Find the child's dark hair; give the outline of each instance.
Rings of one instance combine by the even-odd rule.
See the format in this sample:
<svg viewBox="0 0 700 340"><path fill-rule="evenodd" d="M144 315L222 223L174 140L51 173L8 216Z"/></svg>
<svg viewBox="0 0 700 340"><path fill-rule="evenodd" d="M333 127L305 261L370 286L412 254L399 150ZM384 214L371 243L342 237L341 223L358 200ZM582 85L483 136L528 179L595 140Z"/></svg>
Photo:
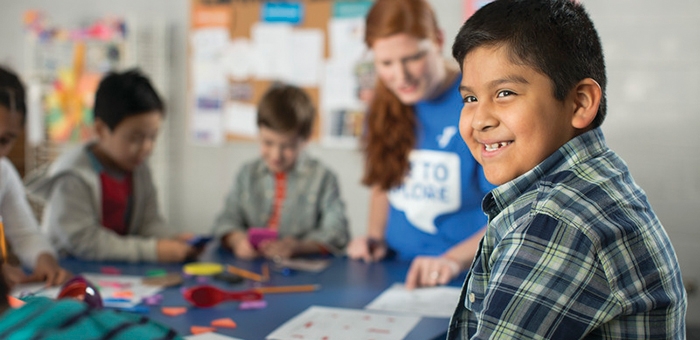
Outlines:
<svg viewBox="0 0 700 340"><path fill-rule="evenodd" d="M605 90L607 82L603 52L599 36L590 18L582 5L571 0L496 0L479 9L461 28L453 45L453 56L462 68L465 57L476 48L486 46L503 46L508 49L512 61L530 66L552 79L555 99L562 101L578 82L586 78L591 78L599 84L602 90L602 95L597 115L591 125L592 129L601 126L606 114L606 105Z"/></svg>
<svg viewBox="0 0 700 340"><path fill-rule="evenodd" d="M154 111L157 111L165 115L164 104L146 76L136 69L131 69L122 73L114 72L108 73L101 81L99 85L95 96L94 111L94 115L95 119L99 119L103 122L113 131L121 121L128 117Z"/></svg>
<svg viewBox="0 0 700 340"><path fill-rule="evenodd" d="M304 139L309 139L312 131L315 114L315 109L311 100L307 93L302 89L295 86L283 84L273 84L263 96L258 105L257 123L259 127L265 127L277 132L285 133L294 132Z"/></svg>
<svg viewBox="0 0 700 340"><path fill-rule="evenodd" d="M20 114L24 120L26 113L25 93L25 89L20 79L14 72L7 68L0 66L0 104L11 111L13 110Z"/></svg>

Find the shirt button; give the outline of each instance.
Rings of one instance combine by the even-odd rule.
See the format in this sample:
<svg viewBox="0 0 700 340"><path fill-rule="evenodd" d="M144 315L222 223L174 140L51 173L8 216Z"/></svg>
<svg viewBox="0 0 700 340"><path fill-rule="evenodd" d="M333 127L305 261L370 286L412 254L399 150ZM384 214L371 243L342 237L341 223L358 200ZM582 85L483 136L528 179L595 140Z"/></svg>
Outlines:
<svg viewBox="0 0 700 340"><path fill-rule="evenodd" d="M475 295L474 293L470 293L469 296L469 301L472 303L476 302L475 301Z"/></svg>

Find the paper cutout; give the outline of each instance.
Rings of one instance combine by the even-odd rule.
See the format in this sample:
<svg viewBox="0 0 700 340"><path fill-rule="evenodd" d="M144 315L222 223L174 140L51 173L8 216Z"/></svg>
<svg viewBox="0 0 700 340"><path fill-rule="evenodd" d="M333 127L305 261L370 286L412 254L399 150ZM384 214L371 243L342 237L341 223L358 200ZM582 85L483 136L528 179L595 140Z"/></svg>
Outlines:
<svg viewBox="0 0 700 340"><path fill-rule="evenodd" d="M190 329L191 333L195 335L198 334L206 333L210 332L214 332L216 329L212 327L198 326L191 326Z"/></svg>
<svg viewBox="0 0 700 340"><path fill-rule="evenodd" d="M100 268L100 270L102 274L106 274L119 275L121 274L121 272L118 268L110 266L105 266Z"/></svg>
<svg viewBox="0 0 700 340"><path fill-rule="evenodd" d="M215 327L228 328L236 328L237 326L236 322L229 318L223 318L219 319L216 319L211 322L211 326Z"/></svg>
<svg viewBox="0 0 700 340"><path fill-rule="evenodd" d="M173 317L183 314L187 312L187 308L185 307L161 307L161 312L165 315Z"/></svg>
<svg viewBox="0 0 700 340"><path fill-rule="evenodd" d="M225 336L217 333L209 332L210 333L205 333L197 335L192 335L183 337L187 340L242 340L242 339Z"/></svg>
<svg viewBox="0 0 700 340"><path fill-rule="evenodd" d="M134 296L134 292L129 290L124 290L126 291L118 291L113 293L112 296L113 298L122 299L132 299Z"/></svg>
<svg viewBox="0 0 700 340"><path fill-rule="evenodd" d="M8 295L7 297L10 307L14 308L18 308L22 307L25 303L25 302L15 297Z"/></svg>

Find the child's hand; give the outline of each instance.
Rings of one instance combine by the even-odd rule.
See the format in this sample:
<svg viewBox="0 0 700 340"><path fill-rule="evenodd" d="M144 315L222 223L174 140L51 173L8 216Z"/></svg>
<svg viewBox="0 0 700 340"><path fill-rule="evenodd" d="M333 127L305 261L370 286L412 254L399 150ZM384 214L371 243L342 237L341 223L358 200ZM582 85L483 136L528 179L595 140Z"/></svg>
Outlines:
<svg viewBox="0 0 700 340"><path fill-rule="evenodd" d="M347 255L352 259L361 259L367 262L379 261L385 257L387 253L387 247L385 242L375 240L364 236L353 239L347 247Z"/></svg>
<svg viewBox="0 0 700 340"><path fill-rule="evenodd" d="M185 260L194 250L185 242L177 240L169 239L159 239L157 242L157 256L159 262L181 262Z"/></svg>
<svg viewBox="0 0 700 340"><path fill-rule="evenodd" d="M62 284L73 275L72 274L60 266L57 261L51 254L43 253L38 257L33 273L27 278L28 282L37 281L43 281L49 286L57 286Z"/></svg>
<svg viewBox="0 0 700 340"><path fill-rule="evenodd" d="M257 258L259 254L248 240L247 234L243 232L232 232L226 236L225 241L227 246L232 249L234 255L238 258L249 260Z"/></svg>
<svg viewBox="0 0 700 340"><path fill-rule="evenodd" d="M269 259L287 259L297 254L300 247L300 242L292 237L286 237L280 240L268 240L262 241L259 245L259 249L263 256Z"/></svg>
<svg viewBox="0 0 700 340"><path fill-rule="evenodd" d="M172 237L173 239L185 242L187 242L196 236L195 235L195 234L188 232L184 232L186 233L181 233L176 235Z"/></svg>
<svg viewBox="0 0 700 340"><path fill-rule="evenodd" d="M460 266L457 262L444 256L440 257L418 256L413 261L407 274L405 282L406 289L413 289L419 287L427 287L446 284L460 272Z"/></svg>
<svg viewBox="0 0 700 340"><path fill-rule="evenodd" d="M24 272L22 268L18 266L14 266L6 263L2 265L2 272L10 289L15 285L25 282L27 282L27 276Z"/></svg>

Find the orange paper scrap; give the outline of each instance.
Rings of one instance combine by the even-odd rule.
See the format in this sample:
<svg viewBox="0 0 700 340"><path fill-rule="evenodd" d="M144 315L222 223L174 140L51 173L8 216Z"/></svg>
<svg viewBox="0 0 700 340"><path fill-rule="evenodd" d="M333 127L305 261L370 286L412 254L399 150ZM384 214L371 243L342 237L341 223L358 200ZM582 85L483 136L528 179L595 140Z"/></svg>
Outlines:
<svg viewBox="0 0 700 340"><path fill-rule="evenodd" d="M127 290L123 291L118 291L113 293L112 296L114 298L131 299L135 296L134 295L133 291Z"/></svg>
<svg viewBox="0 0 700 340"><path fill-rule="evenodd" d="M211 332L214 332L216 329L212 327L198 326L191 326L190 329L191 333L194 335Z"/></svg>
<svg viewBox="0 0 700 340"><path fill-rule="evenodd" d="M7 299L10 306L10 307L14 308L18 308L22 307L25 303L25 301L19 299L9 295L8 294Z"/></svg>
<svg viewBox="0 0 700 340"><path fill-rule="evenodd" d="M211 326L215 327L226 328L236 328L237 326L236 322L229 318L223 318L219 319L216 319L211 322Z"/></svg>
<svg viewBox="0 0 700 340"><path fill-rule="evenodd" d="M187 308L185 307L162 307L161 310L164 315L171 316L173 317L176 316L183 314L187 312Z"/></svg>

